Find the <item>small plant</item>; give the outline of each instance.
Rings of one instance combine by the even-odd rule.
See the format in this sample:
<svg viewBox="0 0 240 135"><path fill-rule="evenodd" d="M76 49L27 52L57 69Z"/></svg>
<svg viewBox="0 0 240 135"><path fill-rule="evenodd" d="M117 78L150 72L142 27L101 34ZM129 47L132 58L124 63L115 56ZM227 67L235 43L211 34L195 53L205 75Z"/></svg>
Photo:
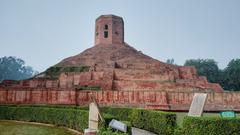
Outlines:
<svg viewBox="0 0 240 135"><path fill-rule="evenodd" d="M57 79L61 73L66 72L88 72L90 68L89 66L85 66L73 67L66 67L55 66L48 68L45 72L47 78L53 79Z"/></svg>
<svg viewBox="0 0 240 135"><path fill-rule="evenodd" d="M172 113L159 111L143 109L131 108L118 108L108 107L105 107L101 108L102 112L111 114L111 115L115 116L118 120L124 121L128 121L131 123L129 124L125 123L129 126L131 126L143 129L162 135L172 135L174 131L174 130L177 126L176 121L176 114Z"/></svg>
<svg viewBox="0 0 240 135"><path fill-rule="evenodd" d="M84 85L86 86L76 86L76 88L74 89L79 90L95 90L96 91L101 90L101 87L99 86L90 86Z"/></svg>
<svg viewBox="0 0 240 135"><path fill-rule="evenodd" d="M101 128L97 135L129 135L127 133L123 133L115 130L109 127L107 128Z"/></svg>

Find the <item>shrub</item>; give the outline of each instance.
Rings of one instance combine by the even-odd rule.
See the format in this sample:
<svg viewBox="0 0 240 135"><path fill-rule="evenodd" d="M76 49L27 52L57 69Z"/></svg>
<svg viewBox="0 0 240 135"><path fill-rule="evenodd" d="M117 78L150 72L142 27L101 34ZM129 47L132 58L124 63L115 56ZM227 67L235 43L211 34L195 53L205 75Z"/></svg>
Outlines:
<svg viewBox="0 0 240 135"><path fill-rule="evenodd" d="M87 107L63 106L49 105L45 106L41 105L23 105L19 106L15 105L0 105L0 119L14 120L29 121L44 123L54 124L55 125L68 127L80 131L82 131L88 127L88 112ZM176 114L152 110L141 109L129 108L116 108L104 107L99 109L103 112L103 116L106 122L100 123L99 128L101 129L100 133L105 134L112 134L121 135L124 133L116 132L112 131L114 130L108 128L109 122L113 119L119 120L128 125L128 133L126 134L131 134L131 126L138 128L144 129L161 135L161 134L166 135L173 134L174 129L176 126Z"/></svg>
<svg viewBox="0 0 240 135"><path fill-rule="evenodd" d="M130 125L138 128L143 129L162 135L162 134L165 135L173 134L174 130L174 129L176 126L176 114L159 111L142 109L124 108L115 108L103 107L105 108L101 108L101 110L102 112L111 114L117 118L119 120L125 121L129 121L131 123Z"/></svg>
<svg viewBox="0 0 240 135"><path fill-rule="evenodd" d="M188 135L239 135L240 133L240 119L238 118L226 118L208 117L185 117L183 121L183 125L182 129L181 134Z"/></svg>
<svg viewBox="0 0 240 135"><path fill-rule="evenodd" d="M78 90L91 90L96 91L101 90L101 87L99 86L75 86L75 89Z"/></svg>
<svg viewBox="0 0 240 135"><path fill-rule="evenodd" d="M132 108L121 108L107 107L103 107L99 109L104 113L107 113L112 115L116 117L117 120L128 121L131 119L131 115L134 109Z"/></svg>
<svg viewBox="0 0 240 135"><path fill-rule="evenodd" d="M132 114L131 117L131 122L133 126L139 128L143 129L156 133L160 135L168 135L173 134L174 130L176 126L176 115L177 114L164 112L151 110L139 109L134 109Z"/></svg>
<svg viewBox="0 0 240 135"><path fill-rule="evenodd" d="M63 72L85 72L89 71L90 67L88 66L71 67L64 67L58 66L54 66L49 68L45 71L46 76L51 79L55 79L59 77L59 75Z"/></svg>
<svg viewBox="0 0 240 135"><path fill-rule="evenodd" d="M104 119L103 123L102 121L100 121L99 126L99 128L107 128L112 119L116 119L116 117L110 114L108 114L104 113L103 115Z"/></svg>
<svg viewBox="0 0 240 135"><path fill-rule="evenodd" d="M53 124L59 126L63 126L71 128L80 131L82 131L88 127L88 111L84 110L69 108L70 109L64 108L59 108L39 107L26 107L8 106L0 106L0 119L13 120L27 121L45 123Z"/></svg>
<svg viewBox="0 0 240 135"><path fill-rule="evenodd" d="M100 129L100 132L99 130L98 135L129 135L127 133L123 133L118 131L114 131L112 128L108 127L109 128L104 128Z"/></svg>

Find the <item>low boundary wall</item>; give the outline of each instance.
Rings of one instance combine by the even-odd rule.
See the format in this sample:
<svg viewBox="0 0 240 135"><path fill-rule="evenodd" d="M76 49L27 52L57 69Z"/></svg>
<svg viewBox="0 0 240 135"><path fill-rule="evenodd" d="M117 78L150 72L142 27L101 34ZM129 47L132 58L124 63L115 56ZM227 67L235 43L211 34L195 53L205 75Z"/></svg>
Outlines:
<svg viewBox="0 0 240 135"><path fill-rule="evenodd" d="M168 110L177 111L188 111L193 97L194 93L190 92L177 92L155 91L110 91L106 90L102 91L97 91L81 90L81 91L65 89L58 89L36 88L10 88L6 89L4 88L0 88L0 104L51 104L74 105L79 105L83 106L88 105L90 99L88 95L91 93L95 95L96 99L101 106L111 106L122 107L120 106L129 107L138 107L152 109ZM213 92L208 94L206 105L204 109L207 111L212 111L231 110L240 111L240 92Z"/></svg>

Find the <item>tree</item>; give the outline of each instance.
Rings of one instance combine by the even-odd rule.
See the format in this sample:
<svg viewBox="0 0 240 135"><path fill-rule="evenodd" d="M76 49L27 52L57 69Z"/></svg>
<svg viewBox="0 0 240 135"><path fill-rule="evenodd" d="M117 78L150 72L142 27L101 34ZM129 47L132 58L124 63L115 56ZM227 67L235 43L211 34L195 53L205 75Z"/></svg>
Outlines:
<svg viewBox="0 0 240 135"><path fill-rule="evenodd" d="M169 64L175 65L174 64L174 59L167 59L166 63Z"/></svg>
<svg viewBox="0 0 240 135"><path fill-rule="evenodd" d="M207 77L208 81L216 83L217 82L219 82L219 78L220 72L218 67L217 62L212 59L189 59L191 60L187 60L184 65L187 66L195 66L196 70L197 68L198 75L205 76Z"/></svg>
<svg viewBox="0 0 240 135"><path fill-rule="evenodd" d="M227 66L224 70L224 79L223 77L224 88L228 90L240 91L240 59L234 59L230 61Z"/></svg>
<svg viewBox="0 0 240 135"><path fill-rule="evenodd" d="M19 80L29 78L33 76L36 72L29 66L25 66L25 62L23 60L12 56L8 57L5 56L5 57L0 58L0 82L4 80Z"/></svg>

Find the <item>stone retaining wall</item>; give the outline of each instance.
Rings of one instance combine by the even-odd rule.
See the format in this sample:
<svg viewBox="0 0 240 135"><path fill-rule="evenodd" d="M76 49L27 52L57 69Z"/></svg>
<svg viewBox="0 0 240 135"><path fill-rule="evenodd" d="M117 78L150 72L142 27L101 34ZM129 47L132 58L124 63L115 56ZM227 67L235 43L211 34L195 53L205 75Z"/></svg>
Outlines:
<svg viewBox="0 0 240 135"><path fill-rule="evenodd" d="M93 91L80 91L65 89L56 89L38 88L40 89L32 88L7 88L9 89L0 88L0 104L54 104L77 105L88 105L90 99L88 95L90 93L94 94L96 98L100 105L105 106L118 106L137 107L153 109L170 110L176 110L187 111L191 103L192 99L194 93L190 92L176 92L154 91ZM240 92L216 92L214 93L209 93L208 96L206 105L205 110L209 111L230 110L240 111Z"/></svg>

